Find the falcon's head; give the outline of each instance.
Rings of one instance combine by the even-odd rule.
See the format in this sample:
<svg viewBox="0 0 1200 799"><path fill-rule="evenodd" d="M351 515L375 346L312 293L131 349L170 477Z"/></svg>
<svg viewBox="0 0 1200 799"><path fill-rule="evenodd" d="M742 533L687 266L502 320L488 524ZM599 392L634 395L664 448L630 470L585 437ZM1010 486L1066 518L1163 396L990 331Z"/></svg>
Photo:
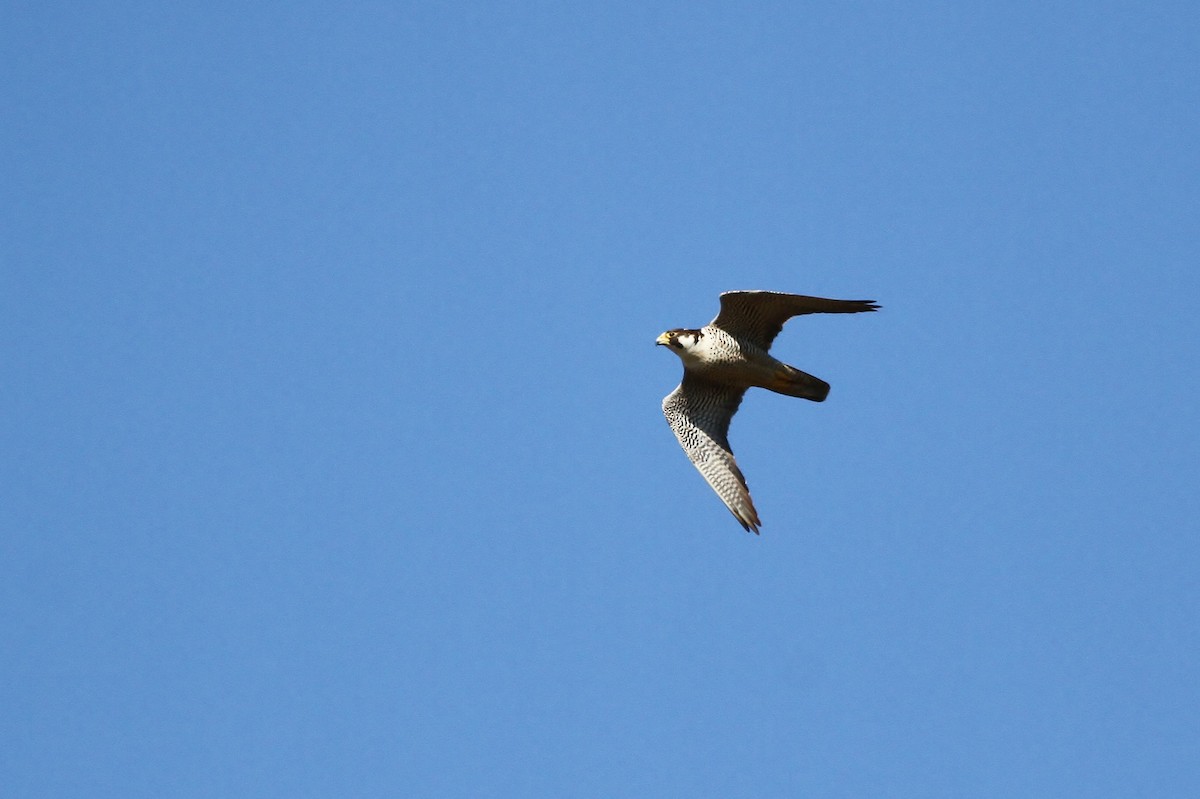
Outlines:
<svg viewBox="0 0 1200 799"><path fill-rule="evenodd" d="M692 329L674 329L662 333L656 340L656 344L670 347L678 353L688 352L696 346L702 337L701 331Z"/></svg>

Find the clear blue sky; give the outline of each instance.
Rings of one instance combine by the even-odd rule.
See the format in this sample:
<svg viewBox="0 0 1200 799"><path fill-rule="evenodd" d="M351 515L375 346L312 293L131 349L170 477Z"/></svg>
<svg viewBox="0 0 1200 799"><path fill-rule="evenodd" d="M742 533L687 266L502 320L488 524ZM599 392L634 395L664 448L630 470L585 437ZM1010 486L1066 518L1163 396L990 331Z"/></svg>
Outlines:
<svg viewBox="0 0 1200 799"><path fill-rule="evenodd" d="M1200 13L1194 3L436 3L68 4L9 2L0 15L5 110L0 120L0 330L3 334L0 499L0 793L5 799L183 797L1107 797L1200 795L1200 447L1197 298L1200 293ZM833 384L824 405L752 391L730 433L765 524L760 538L743 532L687 461L659 413L681 364L653 341L663 329L707 323L727 289L764 289L880 301L881 314L794 319L776 342L777 355Z"/></svg>

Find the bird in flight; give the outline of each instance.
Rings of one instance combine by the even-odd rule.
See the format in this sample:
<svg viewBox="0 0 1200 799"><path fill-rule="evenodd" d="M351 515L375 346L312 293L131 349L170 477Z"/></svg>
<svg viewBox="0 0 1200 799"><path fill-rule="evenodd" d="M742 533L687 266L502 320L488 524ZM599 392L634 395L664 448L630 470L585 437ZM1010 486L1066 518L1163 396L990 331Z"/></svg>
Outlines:
<svg viewBox="0 0 1200 799"><path fill-rule="evenodd" d="M853 313L875 311L879 307L874 301L830 299L765 291L733 291L720 294L720 313L707 325L699 329L672 329L660 334L655 343L669 348L684 362L682 383L663 400L663 413L686 454L745 530L758 534L761 523L742 474L735 461L727 436L729 425L748 387L760 387L782 394L820 402L829 394L829 384L770 356L767 351L787 320L798 315L817 313Z"/></svg>

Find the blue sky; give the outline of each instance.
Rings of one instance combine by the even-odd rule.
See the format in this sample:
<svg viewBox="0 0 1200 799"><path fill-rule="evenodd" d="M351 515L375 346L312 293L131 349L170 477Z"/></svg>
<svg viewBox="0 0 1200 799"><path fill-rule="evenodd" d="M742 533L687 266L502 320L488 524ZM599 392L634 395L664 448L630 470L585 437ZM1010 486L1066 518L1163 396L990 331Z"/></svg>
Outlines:
<svg viewBox="0 0 1200 799"><path fill-rule="evenodd" d="M1195 295L1200 292L1200 14L1192 3L781 3L103 4L104 8L15 2L1 12L6 110L0 122L0 327L3 349L0 575L0 791L5 797L416 796L1182 797L1200 791L1200 569ZM824 405L752 391L730 431L764 523L761 538L744 533L684 458L658 409L681 365L653 341L663 329L707 323L727 289L764 289L880 301L881 314L794 319L776 342L775 354L833 384Z"/></svg>

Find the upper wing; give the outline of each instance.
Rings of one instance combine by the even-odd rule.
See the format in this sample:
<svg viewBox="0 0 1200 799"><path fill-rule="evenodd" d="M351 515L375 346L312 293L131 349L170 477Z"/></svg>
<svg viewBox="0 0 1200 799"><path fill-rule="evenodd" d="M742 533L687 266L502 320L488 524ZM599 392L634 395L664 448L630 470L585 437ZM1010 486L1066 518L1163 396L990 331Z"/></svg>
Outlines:
<svg viewBox="0 0 1200 799"><path fill-rule="evenodd" d="M812 313L852 313L876 310L879 306L873 301L859 300L840 300L764 291L733 291L720 294L720 312L710 324L726 331L739 338L751 341L767 350L786 321L794 316Z"/></svg>
<svg viewBox="0 0 1200 799"><path fill-rule="evenodd" d="M664 415L688 457L744 528L757 534L761 523L751 500L745 480L734 459L727 438L729 424L740 403L745 390L723 386L685 372L683 382L662 401Z"/></svg>

